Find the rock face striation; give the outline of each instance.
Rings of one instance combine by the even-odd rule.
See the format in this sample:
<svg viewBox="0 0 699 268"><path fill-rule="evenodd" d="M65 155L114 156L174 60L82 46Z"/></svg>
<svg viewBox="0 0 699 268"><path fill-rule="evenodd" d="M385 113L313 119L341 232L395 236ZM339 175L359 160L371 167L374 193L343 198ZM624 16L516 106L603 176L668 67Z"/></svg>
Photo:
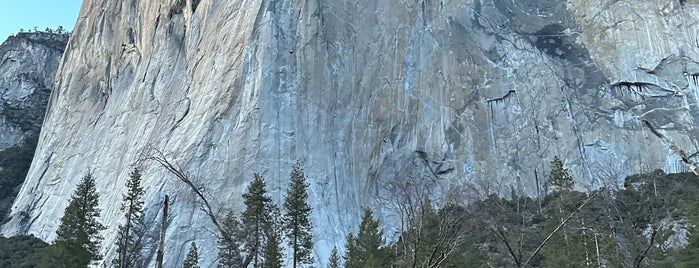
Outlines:
<svg viewBox="0 0 699 268"><path fill-rule="evenodd" d="M107 261L114 256L115 231L123 216L118 207L129 170L137 165L143 169L150 218L156 218L165 195L170 195L172 220L166 236L165 266L181 265L190 241L210 250L201 252L203 267L214 267L216 259L214 230L190 190L152 161L139 161L152 145L190 174L221 210L242 210L241 195L255 171L264 175L273 200L282 200L292 164L301 162L309 179L317 260L325 262L333 245L343 246L345 233L355 230L362 207L370 206L379 212L390 236L396 219L386 202L394 195L386 185L409 178L428 181L436 198L459 189L472 189L479 194L515 192L532 195L542 194L550 160L557 154L573 172L579 189L611 183L627 174L659 168L671 173L684 170L677 157L642 124L645 119L690 154L697 151L699 84L699 4L688 1L626 1L572 0L568 1L442 0L351 1L327 0L279 1L250 0L236 1L183 0L124 1L86 0L61 64L32 167L12 210L12 220L3 226L3 234L29 233L50 241L74 186L88 169L94 173L101 194L102 220L108 227L102 249Z"/></svg>
<svg viewBox="0 0 699 268"><path fill-rule="evenodd" d="M31 135L38 135L44 116L50 92L53 87L54 78L62 54L69 36L65 34L58 34L37 32L35 33L20 33L15 36L11 36L0 45L0 151L18 143Z"/></svg>

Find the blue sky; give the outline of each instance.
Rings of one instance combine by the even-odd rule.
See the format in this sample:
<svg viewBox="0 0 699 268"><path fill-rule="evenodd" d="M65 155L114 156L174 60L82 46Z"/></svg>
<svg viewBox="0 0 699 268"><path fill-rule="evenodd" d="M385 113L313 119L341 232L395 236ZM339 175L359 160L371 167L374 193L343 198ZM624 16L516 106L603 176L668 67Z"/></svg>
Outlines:
<svg viewBox="0 0 699 268"><path fill-rule="evenodd" d="M48 27L55 29L61 24L66 30L72 30L78 16L82 0L0 0L0 44L10 35L16 33L22 28L26 30L32 29L36 26L40 30L44 30Z"/></svg>

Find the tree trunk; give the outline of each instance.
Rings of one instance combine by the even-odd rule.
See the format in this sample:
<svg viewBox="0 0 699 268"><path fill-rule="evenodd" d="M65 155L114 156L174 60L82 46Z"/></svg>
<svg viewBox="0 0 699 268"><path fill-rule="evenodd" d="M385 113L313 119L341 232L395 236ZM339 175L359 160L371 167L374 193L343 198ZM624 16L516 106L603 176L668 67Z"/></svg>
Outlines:
<svg viewBox="0 0 699 268"><path fill-rule="evenodd" d="M162 268L163 266L164 250L165 234L167 226L168 212L169 200L169 196L165 194L165 199L163 209L163 214L161 226L159 246L158 247L156 261L156 267L158 268Z"/></svg>
<svg viewBox="0 0 699 268"><path fill-rule="evenodd" d="M699 168L693 163L689 159L686 155L685 152L678 147L670 140L661 133L654 128L648 121L644 120L642 121L648 129L656 136L662 140L668 147L680 157L685 166L696 175L699 176Z"/></svg>

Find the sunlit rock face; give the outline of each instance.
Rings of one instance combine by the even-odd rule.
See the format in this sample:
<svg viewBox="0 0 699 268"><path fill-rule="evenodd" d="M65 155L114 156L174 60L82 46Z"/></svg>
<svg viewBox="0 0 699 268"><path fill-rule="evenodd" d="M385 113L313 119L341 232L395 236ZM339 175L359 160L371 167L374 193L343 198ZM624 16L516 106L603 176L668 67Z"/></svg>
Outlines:
<svg viewBox="0 0 699 268"><path fill-rule="evenodd" d="M53 87L54 77L68 38L68 34L38 33L20 33L15 36L11 36L0 45L0 151L18 143L32 135L38 135L44 116L50 92Z"/></svg>
<svg viewBox="0 0 699 268"><path fill-rule="evenodd" d="M681 1L598 1L410 0L381 1L335 0L274 1L249 0L233 1L190 0L128 1L86 0L60 68L34 162L12 212L12 220L2 227L5 234L30 233L51 241L74 186L89 169L94 173L101 194L102 220L108 227L102 249L107 261L114 256L115 231L123 216L118 207L129 170L138 165L143 168L150 217L157 217L165 195L170 195L172 220L166 234L165 266L181 265L191 240L200 244L203 267L215 267L216 257L214 227L199 209L200 204L188 188L152 161L138 161L148 144L162 150L201 186L221 213L243 209L240 196L256 171L262 174L275 201L282 200L292 165L298 160L309 178L317 260L324 264L333 245L342 247L346 233L355 230L362 207L369 206L377 211L391 238L397 218L389 205L395 194L387 184L411 178L428 182L433 197L495 193L542 194L550 160L558 154L576 178L578 189L595 187L630 173L659 168L672 173L683 169L672 152L645 128L641 120L647 120L689 153L697 151L698 56L699 4Z"/></svg>

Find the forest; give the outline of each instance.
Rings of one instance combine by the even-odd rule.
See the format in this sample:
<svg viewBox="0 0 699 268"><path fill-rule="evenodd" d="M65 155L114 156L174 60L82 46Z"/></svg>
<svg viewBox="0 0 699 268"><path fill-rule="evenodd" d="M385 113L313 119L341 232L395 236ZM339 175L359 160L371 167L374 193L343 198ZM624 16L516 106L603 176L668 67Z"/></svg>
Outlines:
<svg viewBox="0 0 699 268"><path fill-rule="evenodd" d="M699 217L699 189L696 176L690 173L670 174L657 170L626 177L621 185L611 183L586 191L578 191L574 179L558 157L552 160L546 181L545 194L539 197L520 195L513 188L509 196L489 194L467 201L454 197L431 200L429 184L419 183L423 178L404 178L389 185L395 195L385 206L400 218L399 235L384 235L385 226L380 221L375 208L367 207L355 231L347 234L345 244L333 249L329 260L315 260L313 253L313 227L309 217L314 209L308 205L308 184L302 167L297 163L289 173L289 184L283 204L275 204L268 195L264 178L256 173L242 198L246 209L239 213L229 212L223 215L206 208L213 197L204 192L162 155L151 158L174 174L183 183L187 184L202 203L202 213L207 213L217 231L218 249L202 249L192 242L187 255L178 257L184 267L199 267L199 250L218 251L218 267L311 267L320 263L333 267L668 267L699 267L699 238L696 234ZM99 255L104 226L98 221L100 213L99 193L95 187L95 179L88 171L74 191L56 234L58 239L48 244L32 236L0 237L0 267L54 267L59 263L67 267L85 267L100 260L112 267L144 267L155 256L155 263L162 266L162 247L167 247L162 238L167 229L163 216L153 219L146 219L140 169L134 169L126 183L120 208L124 216L118 229L117 254L110 261ZM17 192L19 177L26 175L36 139L30 140L0 152L1 191L7 194ZM7 214L8 201L4 201L3 213ZM167 202L161 214L167 214Z"/></svg>

